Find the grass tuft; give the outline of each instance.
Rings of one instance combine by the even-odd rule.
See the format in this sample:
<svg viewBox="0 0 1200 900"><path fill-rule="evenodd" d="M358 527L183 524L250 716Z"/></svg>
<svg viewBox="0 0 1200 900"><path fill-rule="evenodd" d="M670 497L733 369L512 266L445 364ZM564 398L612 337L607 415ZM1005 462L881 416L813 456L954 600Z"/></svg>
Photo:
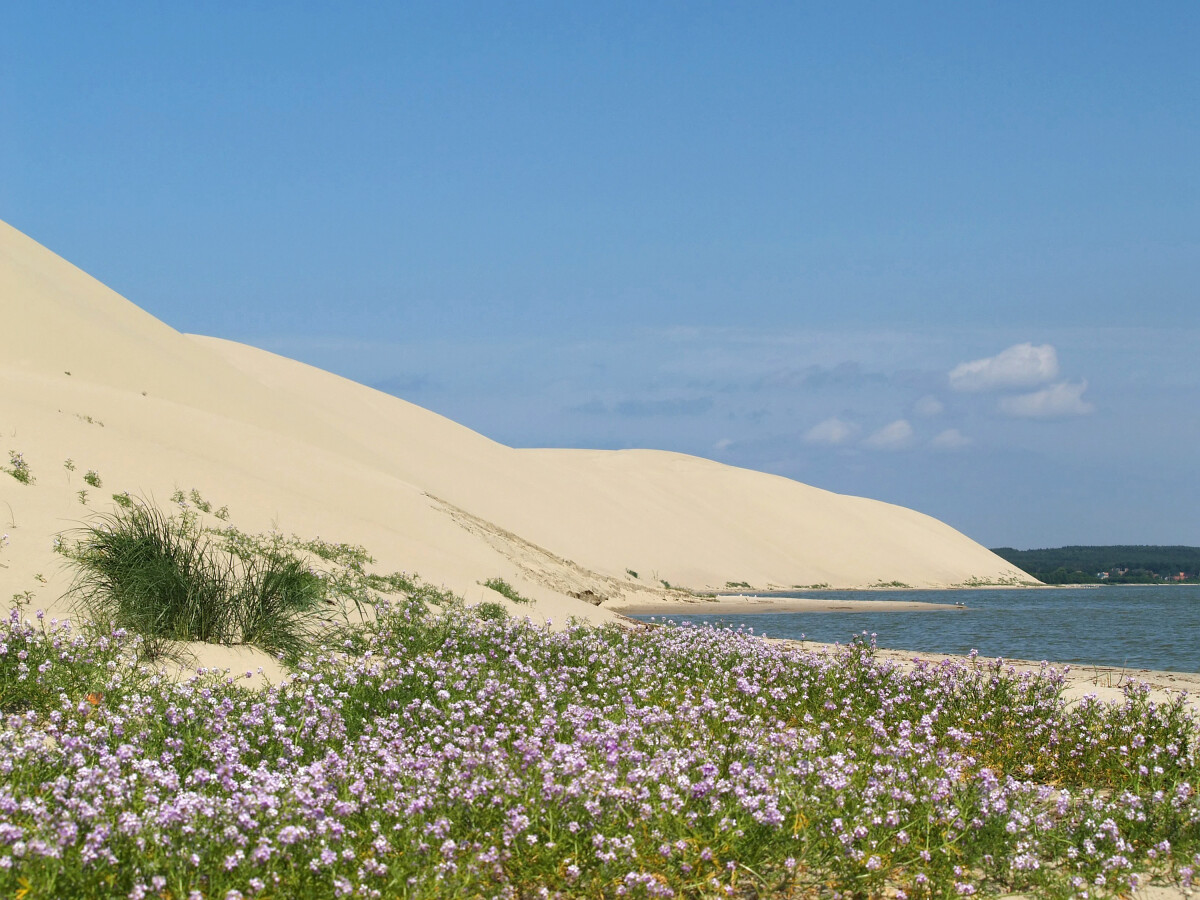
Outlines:
<svg viewBox="0 0 1200 900"><path fill-rule="evenodd" d="M199 641L224 644L248 643L269 651L295 656L307 645L324 597L324 583L291 554L276 552L241 556L215 543L192 519L173 519L149 504L133 501L89 526L69 554L79 570L71 591L92 619L143 635L150 655L159 655L171 641Z"/></svg>

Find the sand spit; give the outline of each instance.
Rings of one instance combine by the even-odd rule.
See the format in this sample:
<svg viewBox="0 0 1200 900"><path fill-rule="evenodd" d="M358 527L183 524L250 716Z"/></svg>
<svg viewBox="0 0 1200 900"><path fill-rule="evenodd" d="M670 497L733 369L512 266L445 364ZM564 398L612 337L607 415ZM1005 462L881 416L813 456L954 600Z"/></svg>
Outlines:
<svg viewBox="0 0 1200 900"><path fill-rule="evenodd" d="M611 604L609 608L627 615L703 616L755 613L795 612L869 611L900 612L906 611L952 612L962 608L954 604L922 601L888 600L863 600L816 597L787 597L717 595L712 597L691 597L683 599L649 601L635 600Z"/></svg>

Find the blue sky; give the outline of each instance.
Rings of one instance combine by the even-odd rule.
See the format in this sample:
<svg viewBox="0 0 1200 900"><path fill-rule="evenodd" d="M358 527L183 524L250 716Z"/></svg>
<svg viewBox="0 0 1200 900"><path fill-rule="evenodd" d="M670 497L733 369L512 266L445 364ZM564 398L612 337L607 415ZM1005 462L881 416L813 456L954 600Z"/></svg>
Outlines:
<svg viewBox="0 0 1200 900"><path fill-rule="evenodd" d="M5 4L0 26L0 216L179 329L255 343L381 387L516 446L664 447L917 507L993 546L1155 542L1200 544L1195 452L1200 432L1200 8L1193 4L225 4Z"/></svg>

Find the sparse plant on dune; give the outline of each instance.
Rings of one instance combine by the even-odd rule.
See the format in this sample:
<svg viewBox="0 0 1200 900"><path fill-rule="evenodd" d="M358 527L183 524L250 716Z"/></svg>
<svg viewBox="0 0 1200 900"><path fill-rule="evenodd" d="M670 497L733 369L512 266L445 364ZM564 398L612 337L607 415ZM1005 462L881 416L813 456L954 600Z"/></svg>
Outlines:
<svg viewBox="0 0 1200 900"><path fill-rule="evenodd" d="M99 488L102 487L102 480L98 473L94 470L88 470L84 476L84 481L91 486L95 488Z"/></svg>
<svg viewBox="0 0 1200 900"><path fill-rule="evenodd" d="M625 571L627 575L636 580L640 577L637 571L627 568Z"/></svg>
<svg viewBox="0 0 1200 900"><path fill-rule="evenodd" d="M484 582L484 586L498 593L512 601L519 604L532 605L534 601L520 594L516 589L500 578L491 578Z"/></svg>
<svg viewBox="0 0 1200 900"><path fill-rule="evenodd" d="M3 470L9 474L18 481L24 484L29 485L34 484L36 480L33 476L29 466L22 453L14 451L10 451L9 457L10 461L10 467Z"/></svg>

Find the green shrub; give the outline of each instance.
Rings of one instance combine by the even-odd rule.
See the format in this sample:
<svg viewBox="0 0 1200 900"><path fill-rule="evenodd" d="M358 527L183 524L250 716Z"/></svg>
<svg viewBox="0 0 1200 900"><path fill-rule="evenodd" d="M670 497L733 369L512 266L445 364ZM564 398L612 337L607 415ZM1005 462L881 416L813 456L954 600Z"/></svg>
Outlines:
<svg viewBox="0 0 1200 900"><path fill-rule="evenodd" d="M502 604L490 601L485 601L471 608L478 618L486 620L492 620L499 621L507 619L509 615L507 610Z"/></svg>
<svg viewBox="0 0 1200 900"><path fill-rule="evenodd" d="M95 488L100 488L102 485L102 479L95 470L88 470L84 477L85 482Z"/></svg>

